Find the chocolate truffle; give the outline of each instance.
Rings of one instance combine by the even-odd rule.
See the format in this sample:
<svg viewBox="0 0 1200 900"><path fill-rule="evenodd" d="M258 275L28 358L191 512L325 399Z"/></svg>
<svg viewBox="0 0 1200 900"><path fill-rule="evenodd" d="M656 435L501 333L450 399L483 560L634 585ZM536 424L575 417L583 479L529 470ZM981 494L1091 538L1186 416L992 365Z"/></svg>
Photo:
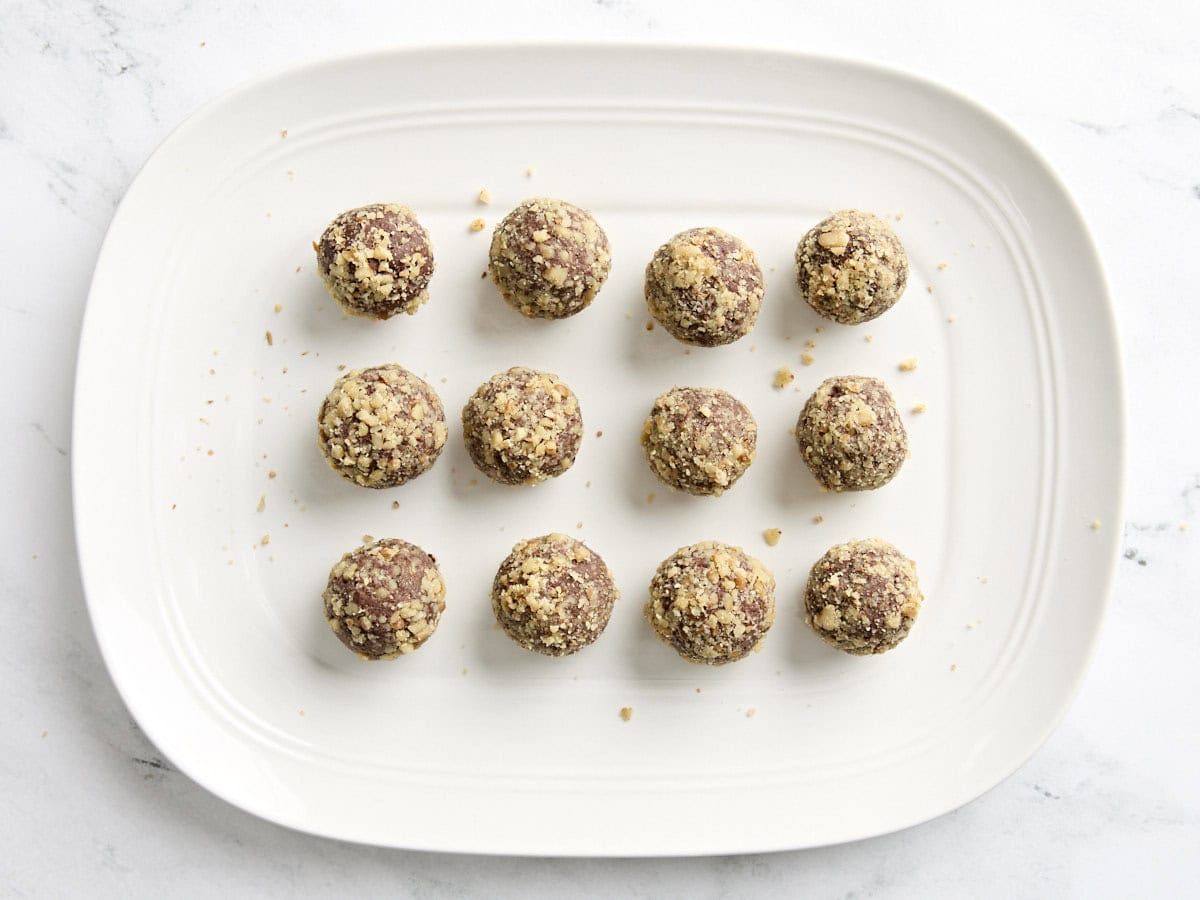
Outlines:
<svg viewBox="0 0 1200 900"><path fill-rule="evenodd" d="M757 423L746 406L727 392L718 389L678 387L658 396L643 427L641 439L650 467L658 478L673 488L697 495L719 496L739 479L754 460L757 440Z"/></svg>
<svg viewBox="0 0 1200 900"><path fill-rule="evenodd" d="M601 557L579 541L562 534L550 534L517 543L498 569L492 587L492 605L497 621L512 640L525 649L551 656L565 656L575 653L594 642L605 629L619 594L609 570Z"/></svg>
<svg viewBox="0 0 1200 900"><path fill-rule="evenodd" d="M428 234L410 209L396 204L372 204L343 212L330 223L315 246L318 270L329 293L347 314L383 320L402 312L412 315L428 298L428 285L435 265Z"/></svg>
<svg viewBox="0 0 1200 900"><path fill-rule="evenodd" d="M349 371L337 380L321 406L318 418L318 443L329 465L342 476L363 487L386 488L402 485L431 468L444 446L448 432L442 403L433 389L417 376L395 364Z"/></svg>
<svg viewBox="0 0 1200 900"><path fill-rule="evenodd" d="M775 578L763 565L739 548L711 541L680 548L663 562L652 579L645 615L656 634L689 662L719 665L739 660L758 648L773 623L775 612Z"/></svg>
<svg viewBox="0 0 1200 900"><path fill-rule="evenodd" d="M762 273L753 251L735 236L712 227L693 229L679 233L658 249L647 266L645 276L645 297L651 314L676 339L689 344L711 347L730 343L749 333L757 320L764 291Z"/></svg>
<svg viewBox="0 0 1200 900"><path fill-rule="evenodd" d="M399 539L381 539L346 553L332 568L323 596L326 621L344 645L366 660L391 659L418 649L434 632L445 607L445 586L434 558L418 547Z"/></svg>
<svg viewBox="0 0 1200 900"><path fill-rule="evenodd" d="M472 460L481 471L494 481L511 485L533 485L562 474L572 466L582 440L583 424L578 400L569 387L552 374L525 367L515 367L492 377L478 388L463 408L462 417L465 444Z"/></svg>
<svg viewBox="0 0 1200 900"><path fill-rule="evenodd" d="M546 198L525 200L504 218L495 228L490 250L490 273L504 300L527 317L557 319L573 316L590 304L609 274L611 258L608 238L589 212L564 201Z"/></svg>
<svg viewBox="0 0 1200 900"><path fill-rule="evenodd" d="M838 376L823 381L807 401L798 419L795 435L802 457L820 484L826 489L839 492L876 489L888 483L897 473L908 454L907 436L890 391L880 379L861 376Z"/></svg>
<svg viewBox="0 0 1200 900"><path fill-rule="evenodd" d="M856 210L844 210L833 214L816 225L799 242L795 255L799 286L809 305L824 317L843 324L859 324L879 317L897 302L906 287L908 264L905 250L887 223L876 215Z"/></svg>
<svg viewBox="0 0 1200 900"><path fill-rule="evenodd" d="M915 565L888 542L873 538L848 542L830 548L812 568L805 593L806 621L821 638L834 647L854 655L880 654L894 648L908 635L923 600L918 584Z"/></svg>

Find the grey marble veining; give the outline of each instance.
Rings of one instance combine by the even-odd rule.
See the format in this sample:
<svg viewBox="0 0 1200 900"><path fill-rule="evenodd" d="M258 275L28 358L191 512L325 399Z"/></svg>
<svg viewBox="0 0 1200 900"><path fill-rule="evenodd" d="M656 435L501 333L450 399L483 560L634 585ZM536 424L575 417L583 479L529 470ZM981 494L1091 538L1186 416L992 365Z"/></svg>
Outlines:
<svg viewBox="0 0 1200 900"><path fill-rule="evenodd" d="M1200 324L1196 266L1200 221L1200 6L1179 0L1148 15L1135 7L1098 14L1091 4L1010 3L983 10L901 1L839 5L767 2L733 16L729 4L634 1L355 5L298 0L237 4L138 1L101 3L59 1L0 4L0 192L5 212L0 254L0 360L8 389L2 519L0 662L0 892L16 896L323 895L349 890L361 896L693 895L940 896L1181 896L1200 881L1200 778L1194 759L1200 742L1197 636L1200 632L1200 426L1196 418ZM714 859L613 861L500 859L389 851L330 842L274 827L227 805L176 772L133 723L105 673L83 603L70 522L70 415L74 356L90 274L113 211L140 165L168 132L197 106L246 79L312 58L383 46L534 37L651 38L779 46L879 59L943 80L998 109L1030 137L1066 179L1094 230L1112 280L1126 357L1130 435L1126 522L1101 525L1123 529L1115 598L1097 657L1076 704L1048 743L1006 782L956 813L888 837L817 851Z"/></svg>

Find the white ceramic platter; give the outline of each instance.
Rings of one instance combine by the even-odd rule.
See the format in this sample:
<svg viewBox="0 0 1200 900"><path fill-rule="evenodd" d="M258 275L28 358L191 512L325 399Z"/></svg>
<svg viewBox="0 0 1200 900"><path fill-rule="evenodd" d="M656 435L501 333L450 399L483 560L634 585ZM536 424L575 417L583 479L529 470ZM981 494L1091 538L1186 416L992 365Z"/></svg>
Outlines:
<svg viewBox="0 0 1200 900"><path fill-rule="evenodd" d="M897 829L955 808L996 784L1033 752L1063 714L1084 671L1103 617L1119 523L1123 414L1118 352L1102 270L1078 212L1045 163L1002 122L944 88L868 65L777 53L649 47L457 48L366 56L306 67L235 91L192 117L150 158L116 214L95 273L79 357L73 461L79 545L92 620L113 678L143 729L183 772L233 804L287 826L344 839L413 848L502 853L620 855L727 853L834 843ZM430 474L392 492L358 489L329 472L314 445L315 411L340 369L388 361L424 375L443 397L453 427L446 451ZM779 615L761 653L726 668L691 667L654 639L641 614L655 565L680 545L709 538L742 545L777 574ZM558 530L579 536L608 560L623 594L606 634L576 658L546 659L520 650L494 627L488 593L495 567L519 538ZM523 197L558 196L592 209L612 240L613 274L590 310L561 323L523 320L482 279L491 225ZM404 537L436 555L449 586L441 628L418 654L389 663L362 663L336 641L322 618L320 594L331 563L367 535ZM727 348L689 351L648 322L640 285L648 255L673 232L708 223L736 233L757 250L768 280L764 310L754 334ZM496 487L471 468L458 429L458 410L481 380L515 363L556 371L580 396L587 435L573 470L534 490ZM376 200L410 204L433 235L437 264L430 303L416 315L382 324L344 318L322 289L310 244L337 211ZM908 642L882 658L849 658L823 645L802 622L800 599L808 568L831 543L878 534L916 560L927 602ZM892 485L871 494L819 494L788 434L808 393L825 376L855 373L884 377L905 413L913 455ZM908 294L882 319L853 329L823 322L798 298L791 259L797 238L825 213L848 206L888 214L910 254ZM759 457L737 488L718 500L675 495L651 477L637 438L654 395L676 384L722 386L745 400L760 422ZM796 371L796 384L776 391L771 380L781 365ZM764 545L766 527L782 528L779 546Z"/></svg>

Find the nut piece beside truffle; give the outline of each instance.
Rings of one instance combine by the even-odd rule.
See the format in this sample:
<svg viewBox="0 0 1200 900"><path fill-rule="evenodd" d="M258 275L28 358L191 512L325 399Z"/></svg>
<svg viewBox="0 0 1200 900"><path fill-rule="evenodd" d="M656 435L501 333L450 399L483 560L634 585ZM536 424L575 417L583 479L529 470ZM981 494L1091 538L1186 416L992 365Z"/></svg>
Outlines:
<svg viewBox="0 0 1200 900"><path fill-rule="evenodd" d="M806 621L820 637L832 646L854 655L880 654L892 649L907 637L923 601L917 579L915 564L888 542L873 538L848 542L830 548L812 568L805 593Z"/></svg>
<svg viewBox="0 0 1200 900"><path fill-rule="evenodd" d="M489 271L504 300L527 317L557 319L575 315L590 304L608 276L611 265L610 245L607 236L589 212L564 201L546 198L524 200L498 224L494 232L489 255Z"/></svg>
<svg viewBox="0 0 1200 900"><path fill-rule="evenodd" d="M720 665L740 660L759 647L773 623L775 612L775 578L763 565L739 548L711 541L680 548L660 565L650 584L650 597L645 609L646 618L658 636L688 662Z"/></svg>
<svg viewBox="0 0 1200 900"><path fill-rule="evenodd" d="M678 387L658 396L643 427L641 439L650 468L660 480L672 487L692 494L718 496L731 487L744 474L755 458L757 438L757 423L746 406L727 392L718 389Z"/></svg>
<svg viewBox="0 0 1200 900"><path fill-rule="evenodd" d="M565 535L555 533L519 542L497 570L492 589L492 605L497 621L512 640L525 649L551 656L563 656L575 653L594 642L606 628L619 593L611 573L601 557L581 542Z"/></svg>
<svg viewBox="0 0 1200 900"><path fill-rule="evenodd" d="M423 380L398 365L387 365L349 371L337 380L323 402L318 417L318 444L328 464L343 477L363 487L386 488L402 485L431 468L446 442L448 431L442 404L435 391Z"/></svg>
<svg viewBox="0 0 1200 900"><path fill-rule="evenodd" d="M764 292L762 271L752 250L738 238L719 229L709 227L687 230L676 235L658 249L647 266L645 276L645 298L651 314L676 339L689 344L712 347L730 343L749 333L757 321Z"/></svg>
<svg viewBox="0 0 1200 900"><path fill-rule="evenodd" d="M826 489L839 492L876 489L886 484L896 475L908 454L907 434L890 391L880 379L861 376L838 376L823 381L806 402L797 422L795 436L803 459L819 483Z"/></svg>
<svg viewBox="0 0 1200 900"><path fill-rule="evenodd" d="M908 262L904 248L888 224L878 216L857 210L844 210L833 214L816 225L799 242L795 255L799 287L809 305L822 316L843 324L859 324L877 318L893 306L903 293L907 282Z"/></svg>
<svg viewBox="0 0 1200 900"><path fill-rule="evenodd" d="M398 539L380 539L346 553L332 568L323 597L326 621L343 644L362 658L372 660L391 659L418 649L433 633L445 608L445 585L434 558L417 546Z"/></svg>
<svg viewBox="0 0 1200 900"><path fill-rule="evenodd" d="M492 480L508 485L533 485L564 473L572 466L582 440L583 424L579 403L574 393L553 374L525 367L514 367L492 377L478 388L463 408L462 419L466 447L474 464Z"/></svg>
<svg viewBox="0 0 1200 900"><path fill-rule="evenodd" d="M373 204L342 212L328 225L315 247L318 271L329 293L347 314L383 320L402 312L411 315L428 300L428 285L434 269L434 261L429 236L409 208L395 204Z"/></svg>

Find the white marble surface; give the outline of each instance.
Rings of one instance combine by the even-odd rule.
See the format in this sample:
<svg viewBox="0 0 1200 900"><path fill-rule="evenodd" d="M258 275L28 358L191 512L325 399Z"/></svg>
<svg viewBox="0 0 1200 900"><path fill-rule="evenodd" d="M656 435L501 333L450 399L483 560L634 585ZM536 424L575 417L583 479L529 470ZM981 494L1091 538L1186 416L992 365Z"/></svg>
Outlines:
<svg viewBox="0 0 1200 900"><path fill-rule="evenodd" d="M819 896L1180 896L1200 881L1200 701L1200 604L1200 426L1196 418L1200 329L1196 260L1200 245L1200 7L1188 0L1148 7L1111 3L1004 3L968 13L952 2L766 3L733 14L726 3L548 0L524 3L333 4L316 0L261 0L256 4L142 0L104 3L4 1L0 3L0 196L5 214L0 251L0 370L9 389L0 522L4 552L0 557L0 895L324 895L351 888L361 896L691 895L812 894ZM844 847L752 857L637 861L520 860L416 854L344 845L282 830L220 802L171 768L133 723L105 673L85 612L71 531L70 410L75 352L90 274L114 206L153 147L190 111L239 82L299 61L362 49L532 37L627 38L770 45L880 60L944 81L992 106L1022 129L1063 175L1090 220L1110 271L1125 348L1130 404L1127 515L1123 535L1114 602L1095 664L1071 713L1043 749L1014 776L968 807L906 832Z"/></svg>

